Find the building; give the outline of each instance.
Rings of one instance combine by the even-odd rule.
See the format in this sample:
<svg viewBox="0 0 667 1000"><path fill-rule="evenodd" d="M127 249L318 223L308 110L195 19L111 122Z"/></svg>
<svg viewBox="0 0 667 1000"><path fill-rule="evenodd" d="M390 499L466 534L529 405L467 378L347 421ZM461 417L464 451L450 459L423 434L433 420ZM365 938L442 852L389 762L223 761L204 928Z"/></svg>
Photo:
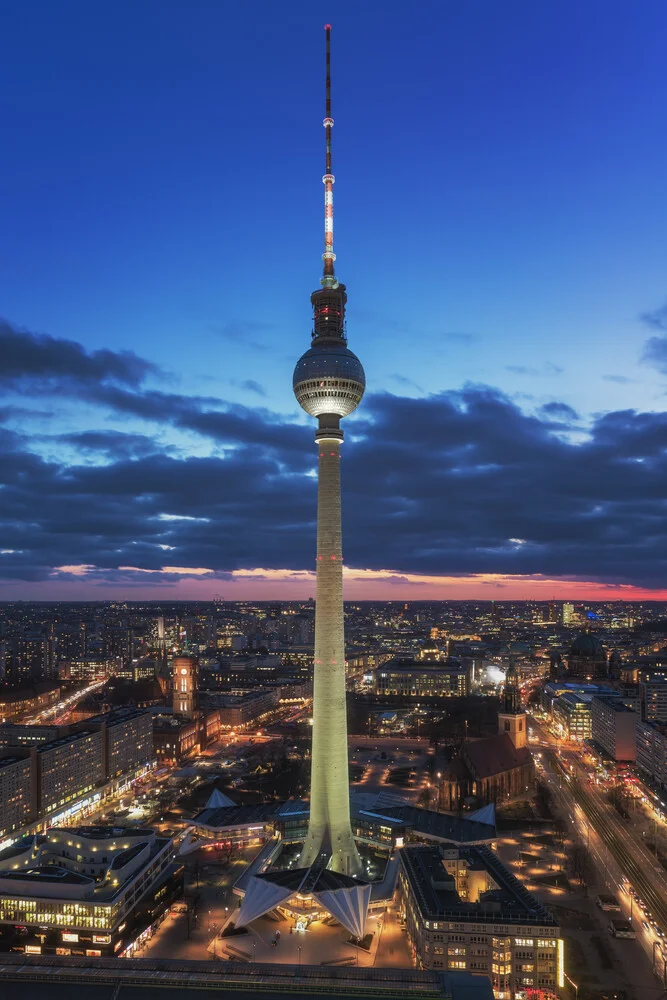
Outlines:
<svg viewBox="0 0 667 1000"><path fill-rule="evenodd" d="M0 723L19 721L23 716L42 711L58 703L61 695L61 685L55 682L45 681L30 686L14 689L8 689L0 692Z"/></svg>
<svg viewBox="0 0 667 1000"><path fill-rule="evenodd" d="M153 750L159 765L179 763L188 756L201 750L202 730L200 720L187 718L169 713L156 713L153 717Z"/></svg>
<svg viewBox="0 0 667 1000"><path fill-rule="evenodd" d="M648 677L641 679L639 686L642 718L649 721L667 722L667 680L663 677Z"/></svg>
<svg viewBox="0 0 667 1000"><path fill-rule="evenodd" d="M5 746L0 752L0 759L16 758L13 774L21 774L22 791L18 800L10 787L0 782L0 838L42 819L53 821L68 814L85 799L109 794L138 777L153 765L154 759L151 713L135 708L121 708L105 714L87 719L78 725L60 727L7 725L0 728L0 740ZM17 815L24 821L17 827L14 820L4 822L4 817Z"/></svg>
<svg viewBox="0 0 667 1000"><path fill-rule="evenodd" d="M188 718L194 718L198 705L198 686L199 664L197 659L193 657L175 657L172 664L173 676L173 711Z"/></svg>
<svg viewBox="0 0 667 1000"><path fill-rule="evenodd" d="M50 742L63 734L64 728L54 725L24 725L12 723L0 726L0 746L29 747L42 743Z"/></svg>
<svg viewBox="0 0 667 1000"><path fill-rule="evenodd" d="M418 968L433 970L458 970L490 977L496 998L524 997L532 988L550 990L555 995L564 985L564 948L559 926L553 916L500 862L495 854L486 847L447 848L421 845L404 847L400 852L400 869L398 881L400 915L405 921L407 936Z"/></svg>
<svg viewBox="0 0 667 1000"><path fill-rule="evenodd" d="M83 658L81 659L63 660L58 665L58 673L61 680L69 680L89 683L99 680L105 680L115 674L119 674L122 669L122 658L111 658L107 659L101 658Z"/></svg>
<svg viewBox="0 0 667 1000"><path fill-rule="evenodd" d="M657 721L646 721L638 720L636 724L636 767L654 784L667 789L667 725Z"/></svg>
<svg viewBox="0 0 667 1000"><path fill-rule="evenodd" d="M518 674L515 666L511 665L507 670L500 712L498 718L499 734L508 734L515 748L519 750L527 746L527 715L522 706Z"/></svg>
<svg viewBox="0 0 667 1000"><path fill-rule="evenodd" d="M123 707L85 720L83 724L88 729L99 729L103 734L103 768L105 780L111 780L140 767L149 765L154 758L152 717L150 713L141 709L130 707Z"/></svg>
<svg viewBox="0 0 667 1000"><path fill-rule="evenodd" d="M382 803L382 797L377 795L375 803L366 801L366 795L351 800L351 824L356 838L375 848L390 852L413 840L425 840L446 845L492 845L496 839L495 813L492 808L458 817L406 805ZM309 806L307 802L295 800L254 805L207 805L192 821L197 836L206 841L223 842L230 841L239 847L254 846L271 841L295 842L304 839L308 828Z"/></svg>
<svg viewBox="0 0 667 1000"><path fill-rule="evenodd" d="M278 686L272 689L263 689L226 694L218 693L211 694L207 699L207 704L217 707L221 729L240 729L259 722L276 708L280 699L281 688Z"/></svg>
<svg viewBox="0 0 667 1000"><path fill-rule="evenodd" d="M562 606L562 622L564 625L568 625L572 624L575 618L575 612L574 605L568 602L564 602Z"/></svg>
<svg viewBox="0 0 667 1000"><path fill-rule="evenodd" d="M449 697L463 697L470 693L470 668L454 658L433 662L398 658L387 662L374 671L374 690L377 695L397 695L406 698Z"/></svg>
<svg viewBox="0 0 667 1000"><path fill-rule="evenodd" d="M350 823L345 675L340 474L341 419L356 410L365 391L365 374L359 359L348 349L345 328L346 289L335 276L333 242L333 182L331 151L332 129L330 75L330 26L326 26L327 67L325 128L326 144L325 167L325 230L322 287L310 295L314 313L311 346L296 364L293 377L294 394L301 407L318 421L315 438L318 449L318 494L314 684L311 772L311 804L308 833L299 864L310 868L325 844L331 844L332 856L330 866L334 872L357 875L362 867Z"/></svg>
<svg viewBox="0 0 667 1000"><path fill-rule="evenodd" d="M606 650L597 635L588 630L577 637L573 642L570 647L567 659L568 665L568 677L584 678L590 680L600 680L608 677L608 666Z"/></svg>
<svg viewBox="0 0 667 1000"><path fill-rule="evenodd" d="M85 827L51 829L46 836L26 838L0 853L0 950L21 952L26 955L76 955L92 957L131 955L137 942L165 913L173 900L182 894L183 881L182 866L174 864L174 844L170 839L158 838L153 830Z"/></svg>
<svg viewBox="0 0 667 1000"><path fill-rule="evenodd" d="M49 743L39 745L36 749L38 792L38 815L43 816L65 809L88 792L103 784L105 779L104 764L104 739L101 730L83 729L82 731L63 736Z"/></svg>
<svg viewBox="0 0 667 1000"><path fill-rule="evenodd" d="M463 743L459 754L444 764L437 764L435 771L437 781L439 808L457 811L468 800L474 800L477 804L502 803L512 799L524 797L533 786L535 781L534 762L527 744L527 716L522 705L518 674L515 665L508 667L498 718L498 736L477 740L468 740Z"/></svg>
<svg viewBox="0 0 667 1000"><path fill-rule="evenodd" d="M619 697L597 695L593 697L591 707L591 743L596 750L601 751L604 756L615 762L633 762L636 757L636 730L637 714L625 705Z"/></svg>
<svg viewBox="0 0 667 1000"><path fill-rule="evenodd" d="M33 777L33 762L28 754L15 754L10 752L0 756L0 846L11 834L27 825L37 812L36 789Z"/></svg>
<svg viewBox="0 0 667 1000"><path fill-rule="evenodd" d="M62 1000L63 995L76 995L81 988L81 977L87 975L85 987L86 1000L109 1000L116 989L119 1000L136 991L141 997L142 987L147 987L152 1000L168 1000L185 995L185 982L190 990L203 990L210 1000L267 1000L294 995L295 967L288 964L275 964L260 971L254 962L230 961L224 962L224 976L220 976L220 962L169 959L162 960L151 957L148 968L145 959L128 958L121 963L108 959L79 959L74 967L62 959L42 959L38 965L31 962L29 976L39 1000ZM490 981L462 972L439 973L413 969L386 968L380 969L362 966L309 966L301 964L298 973L298 995L305 1000L318 1000L331 996L353 996L359 1000L394 1000L415 994L422 1000L494 1000ZM23 956L7 954L2 957L3 997L7 1000L25 1000L26 963Z"/></svg>
<svg viewBox="0 0 667 1000"><path fill-rule="evenodd" d="M569 691L563 693L554 700L552 708L553 719L567 740L580 742L591 738L591 712L592 694L579 694Z"/></svg>

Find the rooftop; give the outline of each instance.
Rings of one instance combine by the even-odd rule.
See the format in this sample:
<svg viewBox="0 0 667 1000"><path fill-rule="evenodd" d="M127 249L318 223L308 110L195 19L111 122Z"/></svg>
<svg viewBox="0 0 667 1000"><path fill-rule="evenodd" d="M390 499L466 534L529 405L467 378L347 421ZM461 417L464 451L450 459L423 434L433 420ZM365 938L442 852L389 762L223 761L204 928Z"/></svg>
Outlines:
<svg viewBox="0 0 667 1000"><path fill-rule="evenodd" d="M475 904L461 899L443 865L443 860L449 853L436 846L419 845L404 847L400 853L401 864L409 880L418 906L424 919L433 920L447 919L491 923L534 923L546 926L558 926L555 918L535 897L530 894L513 874L503 866L495 854L485 846L459 848L456 853L459 859L465 860L470 868L483 869L488 873L497 888L491 893L485 893Z"/></svg>

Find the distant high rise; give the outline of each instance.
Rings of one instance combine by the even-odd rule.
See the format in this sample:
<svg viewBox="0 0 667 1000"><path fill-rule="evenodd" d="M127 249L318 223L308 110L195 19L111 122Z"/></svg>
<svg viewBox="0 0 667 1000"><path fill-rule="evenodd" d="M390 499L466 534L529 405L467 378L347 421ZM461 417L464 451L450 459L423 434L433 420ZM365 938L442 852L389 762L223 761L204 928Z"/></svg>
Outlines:
<svg viewBox="0 0 667 1000"><path fill-rule="evenodd" d="M567 602L562 605L562 620L563 624L571 624L575 617L575 612L574 605Z"/></svg>
<svg viewBox="0 0 667 1000"><path fill-rule="evenodd" d="M198 660L194 657L183 656L173 658L173 711L188 717L193 717L198 706Z"/></svg>
<svg viewBox="0 0 667 1000"><path fill-rule="evenodd" d="M354 411L364 395L365 374L359 359L348 349L345 328L346 289L335 277L333 239L333 184L331 144L332 131L330 65L330 26L326 26L326 84L324 204L325 227L322 287L311 295L314 317L311 346L294 367L293 386L298 403L319 422L314 436L318 447L318 491L314 687L310 811L308 832L299 865L311 866L322 852L331 853L331 869L349 875L360 874L362 865L352 834L350 815L345 678L345 659L342 575L340 448L343 438L339 420Z"/></svg>

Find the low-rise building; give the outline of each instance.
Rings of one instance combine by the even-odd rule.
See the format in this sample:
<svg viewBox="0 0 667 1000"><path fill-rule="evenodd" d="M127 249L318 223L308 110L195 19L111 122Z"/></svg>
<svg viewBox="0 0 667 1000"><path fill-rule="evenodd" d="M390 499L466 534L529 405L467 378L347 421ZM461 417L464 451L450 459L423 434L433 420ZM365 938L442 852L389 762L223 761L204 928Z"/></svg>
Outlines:
<svg viewBox="0 0 667 1000"><path fill-rule="evenodd" d="M21 951L27 955L45 954L119 957L131 953L137 939L162 917L173 900L182 894L182 867L174 864L173 840L157 837L153 830L94 827L50 829L46 836L29 838L0 853L0 951Z"/></svg>
<svg viewBox="0 0 667 1000"><path fill-rule="evenodd" d="M550 990L555 994L564 985L563 942L556 919L502 864L491 850L483 846L450 848L420 845L401 849L398 883L399 906L417 968L436 970L459 970L490 977L496 998L507 998L526 995L530 990Z"/></svg>
<svg viewBox="0 0 667 1000"><path fill-rule="evenodd" d="M451 659L438 661L397 659L386 662L374 672L374 683L375 693L379 695L400 695L407 698L448 697L462 697L470 693L470 667L450 658Z"/></svg>
<svg viewBox="0 0 667 1000"><path fill-rule="evenodd" d="M54 705L60 700L61 688L60 684L54 682L44 681L29 687L10 689L0 692L0 723L17 721L25 715L43 710Z"/></svg>
<svg viewBox="0 0 667 1000"><path fill-rule="evenodd" d="M201 747L202 729L198 718L190 719L173 713L155 713L153 717L153 749L159 765L178 763L191 754L198 752Z"/></svg>

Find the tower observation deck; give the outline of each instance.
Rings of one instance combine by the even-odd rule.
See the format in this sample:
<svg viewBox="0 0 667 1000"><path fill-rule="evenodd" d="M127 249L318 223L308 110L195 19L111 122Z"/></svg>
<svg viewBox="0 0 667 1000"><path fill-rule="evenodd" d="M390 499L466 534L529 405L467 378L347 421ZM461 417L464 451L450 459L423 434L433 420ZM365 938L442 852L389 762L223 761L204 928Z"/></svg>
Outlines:
<svg viewBox="0 0 667 1000"><path fill-rule="evenodd" d="M310 811L308 831L299 864L307 868L325 853L330 856L329 868L345 875L358 875L363 869L351 830L349 793L343 602L340 451L343 435L339 420L356 410L365 392L365 375L360 361L348 347L345 332L346 289L335 276L332 152L331 78L330 69L330 25L326 25L326 74L324 206L324 246L321 288L312 293L313 325L311 346L295 365L292 388L301 407L319 422L314 438L318 447L318 491L314 678Z"/></svg>

